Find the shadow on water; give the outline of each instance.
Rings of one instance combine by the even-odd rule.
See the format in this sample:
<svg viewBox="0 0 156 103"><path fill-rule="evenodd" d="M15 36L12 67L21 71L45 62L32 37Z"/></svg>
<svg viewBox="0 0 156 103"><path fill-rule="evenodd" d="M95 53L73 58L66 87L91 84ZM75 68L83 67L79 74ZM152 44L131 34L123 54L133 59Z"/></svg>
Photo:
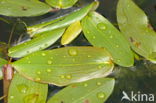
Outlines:
<svg viewBox="0 0 156 103"><path fill-rule="evenodd" d="M156 84L155 80L156 76L156 65L151 63L147 61L141 60L143 61L136 61L135 66L130 68L126 68L118 67L116 66L115 70L111 76L115 77L116 81L116 83L114 91L106 103L121 103L122 93L124 91L129 94L131 91L144 93L148 94L151 93L156 95ZM12 27L17 21L24 20L27 24L34 23L41 20L53 15L55 15L50 18L53 18L59 15L61 15L73 11L71 10L76 8L73 8L68 10L59 12L60 13L51 13L43 16L32 18L16 18L6 17L10 24L8 24L2 21L0 21L0 31L1 29L0 36L0 42L8 42L8 40ZM116 5L118 0L98 0L101 2L99 7L97 11L101 13L103 15L109 20L117 27L116 16ZM155 30L156 30L156 0L135 0L136 3L145 11L149 18L151 23ZM12 44L23 41L29 38L25 33L25 29L24 25L25 24L19 23L15 29L15 32L12 40ZM67 46L79 46L90 45L83 35L82 33L77 39ZM53 95L61 89L55 86L50 85L49 88L49 97ZM51 48L55 48L60 47L60 40L58 40L58 42L54 44ZM0 83L0 94L2 97L2 80ZM123 101L122 103L129 103L129 101ZM90 2L92 0L88 0L85 2L89 1ZM136 102L131 102L134 103ZM139 102L142 103L144 102Z"/></svg>

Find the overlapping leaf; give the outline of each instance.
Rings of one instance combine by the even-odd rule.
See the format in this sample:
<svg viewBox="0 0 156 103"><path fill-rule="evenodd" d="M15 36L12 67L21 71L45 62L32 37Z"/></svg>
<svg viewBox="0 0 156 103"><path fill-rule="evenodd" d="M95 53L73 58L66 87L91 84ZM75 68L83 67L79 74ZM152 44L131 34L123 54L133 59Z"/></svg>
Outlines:
<svg viewBox="0 0 156 103"><path fill-rule="evenodd" d="M58 8L65 8L63 9L71 7L79 0L46 0L47 3L53 7Z"/></svg>
<svg viewBox="0 0 156 103"><path fill-rule="evenodd" d="M40 24L34 25L27 28L28 32L31 36L34 36L36 34L42 34L43 32L50 31L55 29L64 27L68 26L73 23L80 20L88 14L88 12L98 5L98 2L97 1L92 3L89 5L87 5L87 6L80 9L76 11L75 11L72 13L68 15L57 19L49 22L44 22Z"/></svg>
<svg viewBox="0 0 156 103"><path fill-rule="evenodd" d="M114 62L118 64L119 65L129 67L127 66L132 66L134 61L133 54L128 43L124 37L109 21L101 15L95 12L90 12L82 21L82 28L84 33L86 37L92 45L100 47L103 47L107 49L112 55Z"/></svg>
<svg viewBox="0 0 156 103"><path fill-rule="evenodd" d="M64 45L69 44L71 42L81 33L82 29L80 22L81 21L77 21L75 22L69 26L63 35L61 40L61 44Z"/></svg>
<svg viewBox="0 0 156 103"><path fill-rule="evenodd" d="M2 67L6 64L7 64L7 61L1 58L0 59L0 81L3 77L2 71Z"/></svg>
<svg viewBox="0 0 156 103"><path fill-rule="evenodd" d="M13 63L12 64L13 67L21 74L25 76L25 77L34 81L53 84L60 86L62 86L77 82L80 82L94 78L98 78L106 76L111 73L113 68L113 64L111 61L111 57L109 53L104 49L100 48L88 47L64 47L66 48L55 49L53 50L41 51L33 53Z"/></svg>
<svg viewBox="0 0 156 103"><path fill-rule="evenodd" d="M61 37L65 30L64 28L59 28L61 29L56 29L56 30L45 32L44 35L41 35L31 40L26 42L13 47L9 49L9 55L10 57L19 58L29 54L36 51L45 49L46 48L54 43Z"/></svg>
<svg viewBox="0 0 156 103"><path fill-rule="evenodd" d="M52 9L51 7L43 3L38 0L0 0L0 13L1 15L10 16L15 16L19 17L28 16L36 16L44 14L48 12Z"/></svg>
<svg viewBox="0 0 156 103"><path fill-rule="evenodd" d="M49 103L104 103L110 95L112 93L115 83L114 79L110 78L101 78L99 79L93 79L88 81L75 84L73 84L65 88L51 98L48 102Z"/></svg>
<svg viewBox="0 0 156 103"><path fill-rule="evenodd" d="M125 36L129 41L133 50L142 56L154 62L156 62L156 34L152 29L149 24L148 19L145 13L131 0L119 0L119 1L117 9L117 16L118 22L120 29L125 35Z"/></svg>
<svg viewBox="0 0 156 103"><path fill-rule="evenodd" d="M8 102L9 103L46 103L47 94L48 90L48 84L42 84L38 83L28 80L21 76L20 76L17 72L14 76L9 89Z"/></svg>

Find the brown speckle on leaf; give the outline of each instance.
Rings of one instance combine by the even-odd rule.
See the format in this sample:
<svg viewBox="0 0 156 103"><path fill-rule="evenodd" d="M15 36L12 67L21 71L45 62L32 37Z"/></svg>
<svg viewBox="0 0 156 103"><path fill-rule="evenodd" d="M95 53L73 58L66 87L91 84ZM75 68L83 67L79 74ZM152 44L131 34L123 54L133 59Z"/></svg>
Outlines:
<svg viewBox="0 0 156 103"><path fill-rule="evenodd" d="M26 9L29 9L24 6L23 6L20 8L24 11L28 10Z"/></svg>
<svg viewBox="0 0 156 103"><path fill-rule="evenodd" d="M88 99L83 102L85 103L90 103Z"/></svg>

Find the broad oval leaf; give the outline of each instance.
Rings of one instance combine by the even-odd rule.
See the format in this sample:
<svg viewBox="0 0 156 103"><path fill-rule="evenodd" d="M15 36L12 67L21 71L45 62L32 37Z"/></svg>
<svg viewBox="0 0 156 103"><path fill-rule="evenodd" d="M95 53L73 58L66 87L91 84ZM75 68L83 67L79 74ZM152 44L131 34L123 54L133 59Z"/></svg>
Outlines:
<svg viewBox="0 0 156 103"><path fill-rule="evenodd" d="M52 8L44 3L43 3L38 0L0 0L0 14L3 15L8 16L21 17L32 16L36 16L44 14L50 11L51 9L52 11Z"/></svg>
<svg viewBox="0 0 156 103"><path fill-rule="evenodd" d="M26 42L13 47L9 49L9 54L8 54L10 57L19 58L27 55L36 51L42 50L48 47L54 43L61 37L65 30L64 28L60 28L62 29L58 29L51 31L45 32L44 35L41 35L31 40Z"/></svg>
<svg viewBox="0 0 156 103"><path fill-rule="evenodd" d="M0 58L0 81L3 77L2 68L5 64L9 63L4 59Z"/></svg>
<svg viewBox="0 0 156 103"><path fill-rule="evenodd" d="M61 8L65 9L73 6L78 0L46 0L47 3L53 7L57 8Z"/></svg>
<svg viewBox="0 0 156 103"><path fill-rule="evenodd" d="M28 33L32 36L39 34L42 34L44 32L53 30L59 28L66 27L75 22L80 20L87 15L89 11L93 9L94 7L98 5L98 4L97 0L96 2L94 2L89 5L87 5L87 6L80 9L74 12L73 12L70 14L64 17L59 18L55 20L48 22L46 22L39 24L28 27L27 28Z"/></svg>
<svg viewBox="0 0 156 103"><path fill-rule="evenodd" d="M38 83L28 80L21 76L17 73L15 73L9 89L8 99L8 103L46 103L47 94L48 90L48 84L42 84Z"/></svg>
<svg viewBox="0 0 156 103"><path fill-rule="evenodd" d="M111 73L114 65L111 61L111 57L109 53L104 49L100 48L88 47L67 47L63 48L55 49L53 50L41 51L33 53L11 64L21 75L23 75L29 79L39 82L46 83L54 84L60 86L64 86L72 83L79 82L80 82L94 78L98 78L106 76Z"/></svg>
<svg viewBox="0 0 156 103"><path fill-rule="evenodd" d="M95 12L90 12L82 21L81 23L83 31L86 37L92 45L100 47L103 47L107 49L111 54L115 63L117 63L119 65L127 67L132 66L134 62L134 59L133 54L128 43L124 37L109 21L101 15Z"/></svg>
<svg viewBox="0 0 156 103"><path fill-rule="evenodd" d="M50 99L47 103L104 103L104 101L106 101L111 94L114 88L115 82L116 81L112 78L100 78L98 79L93 79L85 82L73 84L70 85L59 92L51 98Z"/></svg>
<svg viewBox="0 0 156 103"><path fill-rule="evenodd" d="M117 10L117 18L120 30L121 30L127 39L130 43L133 50L142 56L154 62L156 62L156 33L150 27L147 16L146 15L132 0L119 0Z"/></svg>
<svg viewBox="0 0 156 103"><path fill-rule="evenodd" d="M81 33L82 29L80 22L81 21L77 21L75 22L69 26L63 35L61 40L61 44L64 45L69 44L71 42Z"/></svg>

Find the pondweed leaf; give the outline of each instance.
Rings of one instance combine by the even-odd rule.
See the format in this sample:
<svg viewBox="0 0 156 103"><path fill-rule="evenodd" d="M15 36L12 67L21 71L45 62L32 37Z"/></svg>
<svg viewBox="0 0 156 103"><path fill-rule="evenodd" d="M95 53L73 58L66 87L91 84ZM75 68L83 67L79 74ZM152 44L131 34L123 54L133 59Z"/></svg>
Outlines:
<svg viewBox="0 0 156 103"><path fill-rule="evenodd" d="M128 43L124 37L109 21L101 15L95 12L90 12L82 21L81 23L83 31L86 37L92 45L99 47L103 47L107 49L111 54L115 63L117 63L119 65L127 67L132 66L134 62L134 59L133 54Z"/></svg>
<svg viewBox="0 0 156 103"><path fill-rule="evenodd" d="M60 28L62 29L58 29L51 31L45 32L44 35L41 35L31 40L26 42L13 47L9 49L9 54L8 54L10 57L19 58L27 55L33 52L37 51L42 50L48 47L54 43L61 37L65 30L64 28Z"/></svg>
<svg viewBox="0 0 156 103"><path fill-rule="evenodd" d="M44 32L53 30L59 28L66 27L73 23L77 21L79 21L87 15L89 11L93 9L94 7L98 5L98 2L96 1L94 2L89 5L87 5L87 6L80 9L76 11L75 11L72 13L64 17L59 18L53 21L47 22L46 22L39 24L28 27L27 28L28 33L32 36L39 34L42 34Z"/></svg>
<svg viewBox="0 0 156 103"><path fill-rule="evenodd" d="M51 98L50 99L47 103L104 103L104 101L106 101L111 94L114 88L115 82L116 81L112 78L100 78L98 79L94 79L84 82L73 84L70 85L59 92Z"/></svg>
<svg viewBox="0 0 156 103"><path fill-rule="evenodd" d="M112 63L110 54L104 49L103 48L87 47L64 47L66 48L53 49L55 50L40 51L33 53L13 63L12 64L13 67L22 75L31 80L44 83L54 84L60 86L64 86L72 83L85 81L90 79L104 77L111 73L114 66L114 64Z"/></svg>
<svg viewBox="0 0 156 103"><path fill-rule="evenodd" d="M42 84L38 83L28 80L21 76L17 73L16 74L15 73L9 89L8 99L8 103L46 103L47 94L48 90L48 84Z"/></svg>
<svg viewBox="0 0 156 103"><path fill-rule="evenodd" d="M4 59L0 58L0 81L3 77L2 68L6 63L7 65L7 61Z"/></svg>
<svg viewBox="0 0 156 103"><path fill-rule="evenodd" d="M47 3L53 7L57 8L61 8L65 9L73 6L78 0L46 0Z"/></svg>
<svg viewBox="0 0 156 103"><path fill-rule="evenodd" d="M0 0L0 14L3 15L8 16L21 17L32 16L36 16L44 14L50 11L51 9L52 11L52 8L44 3L39 1L40 0Z"/></svg>
<svg viewBox="0 0 156 103"><path fill-rule="evenodd" d="M117 18L120 30L121 30L127 39L130 43L133 50L142 56L151 61L156 62L156 34L152 28L150 28L149 22L147 17L145 13L131 0L119 0L117 10Z"/></svg>
<svg viewBox="0 0 156 103"><path fill-rule="evenodd" d="M69 26L63 35L61 40L61 44L64 45L69 44L71 42L81 33L82 29L80 22L81 21L77 21L75 22Z"/></svg>

